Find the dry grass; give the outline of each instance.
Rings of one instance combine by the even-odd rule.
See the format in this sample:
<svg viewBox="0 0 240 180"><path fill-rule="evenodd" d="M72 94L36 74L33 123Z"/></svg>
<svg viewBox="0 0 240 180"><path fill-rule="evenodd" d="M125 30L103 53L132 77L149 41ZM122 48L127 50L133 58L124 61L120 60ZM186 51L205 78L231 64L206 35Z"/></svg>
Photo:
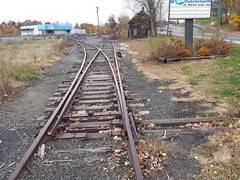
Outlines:
<svg viewBox="0 0 240 180"><path fill-rule="evenodd" d="M0 42L0 96L6 96L14 92L14 89L18 87L23 85L26 81L30 81L39 78L44 69L54 63L58 58L61 54L66 54L66 47L69 45L66 42L60 39L56 39L50 38L52 39L39 39L25 40L13 42Z"/></svg>
<svg viewBox="0 0 240 180"><path fill-rule="evenodd" d="M239 90L240 86L239 82L239 71L238 67L240 62L238 57L239 52L238 48L231 54L229 58L220 58L216 60L208 61L205 60L188 62L179 62L172 64L161 64L155 61L148 60L147 56L151 52L151 48L147 48L146 42L143 40L139 41L132 41L122 44L122 48L126 50L131 53L134 57L133 62L136 66L138 70L144 73L147 77L151 79L162 80L170 80L176 82L167 87L159 87L160 90L163 89L179 90L180 93L186 94L186 93L190 94L189 97L180 98L178 97L173 97L171 101L180 102L191 102L204 101L210 103L215 103L216 105L212 107L211 112L213 112L220 115L237 114L239 113L240 105L240 101ZM208 113L206 111L206 116ZM146 40L147 42L150 40Z"/></svg>
<svg viewBox="0 0 240 180"><path fill-rule="evenodd" d="M234 179L238 180L240 177L240 124L240 120L230 125L232 128L232 130L228 132L220 132L216 133L212 136L210 136L207 143L201 145L194 149L194 154L195 158L201 162L203 166L203 170L201 175L196 179Z"/></svg>

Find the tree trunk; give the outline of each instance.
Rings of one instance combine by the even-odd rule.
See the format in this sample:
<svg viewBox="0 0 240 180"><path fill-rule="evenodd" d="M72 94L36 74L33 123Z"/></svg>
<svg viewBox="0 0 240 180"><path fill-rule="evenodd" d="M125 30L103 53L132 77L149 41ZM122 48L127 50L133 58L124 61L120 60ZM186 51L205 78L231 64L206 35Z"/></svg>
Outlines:
<svg viewBox="0 0 240 180"><path fill-rule="evenodd" d="M151 18L151 36L157 36L157 24L156 20L155 20Z"/></svg>
<svg viewBox="0 0 240 180"><path fill-rule="evenodd" d="M225 23L228 24L229 24L228 16L228 12L226 10L225 15Z"/></svg>
<svg viewBox="0 0 240 180"><path fill-rule="evenodd" d="M154 27L153 20L151 20L151 36L153 37L155 33L154 32Z"/></svg>

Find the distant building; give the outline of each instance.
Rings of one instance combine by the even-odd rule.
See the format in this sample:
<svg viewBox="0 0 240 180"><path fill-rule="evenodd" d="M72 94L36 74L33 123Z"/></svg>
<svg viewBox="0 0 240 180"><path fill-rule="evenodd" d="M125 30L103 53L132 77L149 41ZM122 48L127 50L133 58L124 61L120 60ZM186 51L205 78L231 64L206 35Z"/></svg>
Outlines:
<svg viewBox="0 0 240 180"><path fill-rule="evenodd" d="M144 8L142 8L142 11L136 14L129 22L129 27L128 34L129 38L145 38L149 36L151 36L151 20L150 16L145 13Z"/></svg>
<svg viewBox="0 0 240 180"><path fill-rule="evenodd" d="M45 24L41 25L27 26L23 26L19 29L21 29L21 35L24 36L33 36L50 35L61 35L70 34L73 28L72 25L68 24Z"/></svg>
<svg viewBox="0 0 240 180"><path fill-rule="evenodd" d="M38 25L33 25L29 26L21 26L20 28L22 37L23 36L34 36L41 35L41 31L38 30Z"/></svg>
<svg viewBox="0 0 240 180"><path fill-rule="evenodd" d="M71 32L71 34L84 35L86 34L86 30L84 29L73 29Z"/></svg>

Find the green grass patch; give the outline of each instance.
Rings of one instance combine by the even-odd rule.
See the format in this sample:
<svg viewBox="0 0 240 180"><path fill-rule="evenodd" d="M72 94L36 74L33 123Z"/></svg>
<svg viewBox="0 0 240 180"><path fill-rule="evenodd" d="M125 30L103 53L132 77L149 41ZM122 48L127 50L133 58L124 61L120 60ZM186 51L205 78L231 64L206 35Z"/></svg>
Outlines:
<svg viewBox="0 0 240 180"><path fill-rule="evenodd" d="M16 65L12 65L11 69L10 76L13 80L20 81L27 81L36 80L40 78L41 76L40 72L39 72L30 66L29 65L19 64L14 64Z"/></svg>
<svg viewBox="0 0 240 180"><path fill-rule="evenodd" d="M215 63L219 68L219 70L214 73L212 77L213 78L214 86L212 89L212 92L217 95L224 98L227 98L228 102L230 103L237 108L240 109L240 48L238 45L233 51L228 59L222 58L216 59Z"/></svg>
<svg viewBox="0 0 240 180"><path fill-rule="evenodd" d="M205 84L206 93L210 93L216 97L220 98L226 102L230 105L229 110L230 113L239 113L240 107L240 46L235 46L232 51L227 58L220 57L213 61L208 61L191 64L183 64L181 67L181 74L189 76L188 81L189 84L195 86L201 85L201 81L205 81L204 86Z"/></svg>
<svg viewBox="0 0 240 180"><path fill-rule="evenodd" d="M193 78L189 80L189 84L196 86L194 85L199 85L199 82L201 82L197 79Z"/></svg>
<svg viewBox="0 0 240 180"><path fill-rule="evenodd" d="M205 74L200 74L196 76L192 76L189 80L189 84L194 85L199 85L201 81L205 79L206 77L207 79L207 75Z"/></svg>
<svg viewBox="0 0 240 180"><path fill-rule="evenodd" d="M185 64L184 63L181 67L181 73L184 75L191 75L192 73L192 71L191 71L189 66Z"/></svg>

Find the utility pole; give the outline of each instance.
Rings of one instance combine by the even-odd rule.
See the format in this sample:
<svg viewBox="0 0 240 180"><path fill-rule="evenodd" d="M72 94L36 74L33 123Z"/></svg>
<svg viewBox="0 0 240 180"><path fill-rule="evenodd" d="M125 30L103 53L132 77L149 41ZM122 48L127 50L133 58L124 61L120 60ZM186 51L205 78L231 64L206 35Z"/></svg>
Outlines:
<svg viewBox="0 0 240 180"><path fill-rule="evenodd" d="M167 35L169 35L170 23L170 7L171 5L170 0L167 1L169 2L168 5L169 3L168 10L168 16L167 29Z"/></svg>
<svg viewBox="0 0 240 180"><path fill-rule="evenodd" d="M98 29L98 37L100 37L100 33L99 22L99 7L96 7L97 11L97 15Z"/></svg>
<svg viewBox="0 0 240 180"><path fill-rule="evenodd" d="M185 48L190 50L192 53L193 49L193 19L185 19Z"/></svg>
<svg viewBox="0 0 240 180"><path fill-rule="evenodd" d="M222 11L222 0L218 0L218 4L217 19L217 37L219 40L220 30L221 21Z"/></svg>
<svg viewBox="0 0 240 180"><path fill-rule="evenodd" d="M159 19L160 17L159 23L160 21L159 25L160 29L160 33L161 35L162 23L162 3L161 1L160 7L160 11L159 14L160 12L160 16Z"/></svg>

